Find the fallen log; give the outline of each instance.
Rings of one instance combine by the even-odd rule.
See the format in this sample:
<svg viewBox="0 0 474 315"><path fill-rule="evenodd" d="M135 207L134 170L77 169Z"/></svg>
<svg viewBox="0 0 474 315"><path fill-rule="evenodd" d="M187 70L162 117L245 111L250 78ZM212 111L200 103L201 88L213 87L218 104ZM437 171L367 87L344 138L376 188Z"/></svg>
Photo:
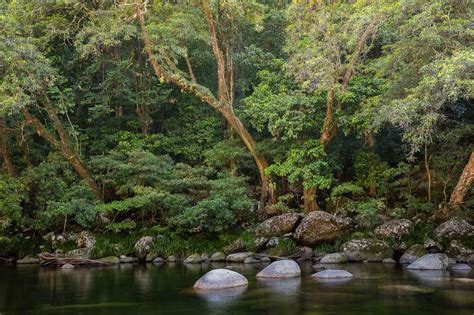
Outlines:
<svg viewBox="0 0 474 315"><path fill-rule="evenodd" d="M85 267L90 267L97 266L97 267L110 265L100 261L88 259L76 258L58 257L49 253L42 253L38 255L40 262L40 266L51 266L58 267L62 266L66 264L70 264L74 266Z"/></svg>

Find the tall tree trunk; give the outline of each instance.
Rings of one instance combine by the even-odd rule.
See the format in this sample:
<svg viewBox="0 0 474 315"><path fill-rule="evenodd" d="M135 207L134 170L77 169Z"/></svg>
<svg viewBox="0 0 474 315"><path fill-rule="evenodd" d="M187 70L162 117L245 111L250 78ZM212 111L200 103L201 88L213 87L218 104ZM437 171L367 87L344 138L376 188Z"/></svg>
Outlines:
<svg viewBox="0 0 474 315"><path fill-rule="evenodd" d="M336 113L342 111L342 101L340 100L335 101L335 93L334 86L338 79L334 77L332 83L328 86L326 114L319 143L325 148L336 134L338 127L338 121L337 117L333 117L334 107L334 102L336 106ZM380 21L378 17L369 23L364 32L358 40L357 44L348 64L345 68L339 92L340 96L344 94L348 87L351 79L354 73L354 69L366 43L371 35L375 33ZM316 197L317 186L315 189L311 188L304 190L305 202L305 207L306 211L313 211L310 209L318 209Z"/></svg>
<svg viewBox="0 0 474 315"><path fill-rule="evenodd" d="M468 195L474 182L474 151L472 151L469 160L464 168L459 180L452 193L449 202L450 206L458 206L462 204Z"/></svg>
<svg viewBox="0 0 474 315"><path fill-rule="evenodd" d="M64 129L59 119L53 109L49 105L45 105L46 110L52 122L55 129L59 136L59 140L50 132L45 127L41 122L31 115L24 106L21 111L25 118L27 123L34 128L39 136L40 136L53 146L71 165L83 180L85 180L91 190L99 200L103 199L102 191L101 190L87 169L83 164L77 153L70 146Z"/></svg>
<svg viewBox="0 0 474 315"><path fill-rule="evenodd" d="M303 192L304 208L306 213L318 210L319 208L316 200L317 196L317 187L313 187L311 188L304 188Z"/></svg>
<svg viewBox="0 0 474 315"><path fill-rule="evenodd" d="M14 177L18 176L14 165L11 159L10 154L8 148L7 137L7 133L5 125L5 122L3 118L0 118L0 149L3 160L3 165L7 172L10 176Z"/></svg>
<svg viewBox="0 0 474 315"><path fill-rule="evenodd" d="M430 167L430 159L431 159L429 155L428 146L429 145L425 144L424 151L424 165L427 177L427 188L428 202L431 202L432 194L432 183Z"/></svg>

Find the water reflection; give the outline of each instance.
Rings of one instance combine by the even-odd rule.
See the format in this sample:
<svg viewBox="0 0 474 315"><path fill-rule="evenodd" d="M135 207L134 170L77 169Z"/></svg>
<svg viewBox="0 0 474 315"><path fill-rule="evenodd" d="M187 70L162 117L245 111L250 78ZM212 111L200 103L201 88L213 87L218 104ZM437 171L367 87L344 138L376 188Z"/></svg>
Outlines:
<svg viewBox="0 0 474 315"><path fill-rule="evenodd" d="M178 263L173 266L169 264L157 266L150 264L143 266L135 264L102 268L76 268L69 272L54 268L0 266L0 313L25 314L31 313L60 314L96 313L105 315L132 314L225 314L344 314L374 314L381 313L390 315L407 314L413 315L430 314L456 315L471 314L474 306L474 273L458 275L442 271L411 271L401 267L386 267L381 264L348 264L338 266L354 274L354 279L343 282L336 281L322 282L309 277L315 272L302 263L303 277L283 279L257 279L256 275L265 265L233 264L234 270L243 273L249 280L249 287L213 291L197 292L192 289L193 284L203 273L225 264L215 264L188 266Z"/></svg>
<svg viewBox="0 0 474 315"><path fill-rule="evenodd" d="M407 269L410 275L411 275L415 278L421 283L428 286L435 287L441 287L446 284L450 280L450 276L448 272L443 270L415 270Z"/></svg>
<svg viewBox="0 0 474 315"><path fill-rule="evenodd" d="M284 295L289 296L296 295L299 291L301 284L301 277L294 277L292 278L283 278L279 279L263 278L258 278L258 283L261 283L273 293L280 295Z"/></svg>
<svg viewBox="0 0 474 315"><path fill-rule="evenodd" d="M196 294L201 298L205 300L210 306L220 306L218 307L226 306L232 303L240 298L247 289L245 285L244 287L240 287L224 289L214 290L195 290Z"/></svg>

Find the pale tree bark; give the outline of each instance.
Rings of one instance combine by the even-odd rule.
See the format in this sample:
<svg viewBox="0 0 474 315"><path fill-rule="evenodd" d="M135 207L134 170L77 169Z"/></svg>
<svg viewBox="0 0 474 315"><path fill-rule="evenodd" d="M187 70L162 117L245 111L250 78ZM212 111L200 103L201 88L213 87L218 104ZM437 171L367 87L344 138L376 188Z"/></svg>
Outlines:
<svg viewBox="0 0 474 315"><path fill-rule="evenodd" d="M469 193L474 182L474 151L472 151L469 160L464 168L462 173L451 195L449 202L450 205L455 207L461 205L465 200Z"/></svg>
<svg viewBox="0 0 474 315"><path fill-rule="evenodd" d="M229 125L239 136L252 156L257 166L262 186L261 193L261 202L263 206L271 204L275 201L276 197L275 191L269 177L264 171L268 166L268 162L257 150L255 141L251 135L233 111L234 87L234 77L232 59L228 45L224 44L225 51L223 51L218 37L218 33L208 0L203 0L201 4L208 27L210 35L210 41L217 67L217 80L218 88L217 99L209 89L197 83L190 71L191 81L186 79L176 68L172 62L167 62L166 56L162 56L165 64L160 63L154 54L154 45L147 32L145 23L146 3L136 0L135 3L136 15L138 18L145 47L149 61L156 75L160 80L172 83L178 86L182 91L193 94L203 102L218 111L226 120ZM174 70L167 70L168 67Z"/></svg>
<svg viewBox="0 0 474 315"><path fill-rule="evenodd" d="M59 137L59 139L50 132L40 121L30 114L30 112L24 107L20 110L25 118L27 124L33 127L38 135L52 145L54 149L62 155L71 165L82 179L85 180L91 190L99 200L103 200L103 195L99 187L91 175L88 169L84 165L77 152L72 148L70 144L63 126L54 109L46 102L44 107L48 115L52 122L54 128Z"/></svg>

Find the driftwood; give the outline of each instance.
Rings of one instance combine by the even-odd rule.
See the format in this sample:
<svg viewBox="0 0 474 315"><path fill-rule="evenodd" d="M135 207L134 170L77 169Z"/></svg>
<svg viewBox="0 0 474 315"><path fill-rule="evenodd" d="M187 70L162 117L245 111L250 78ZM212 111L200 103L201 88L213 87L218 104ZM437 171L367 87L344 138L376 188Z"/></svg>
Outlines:
<svg viewBox="0 0 474 315"><path fill-rule="evenodd" d="M78 258L63 258L47 253L43 253L38 255L40 261L40 265L45 266L52 266L59 267L66 264L70 264L74 266L81 266L85 267L98 266L106 266L110 264L95 260Z"/></svg>

